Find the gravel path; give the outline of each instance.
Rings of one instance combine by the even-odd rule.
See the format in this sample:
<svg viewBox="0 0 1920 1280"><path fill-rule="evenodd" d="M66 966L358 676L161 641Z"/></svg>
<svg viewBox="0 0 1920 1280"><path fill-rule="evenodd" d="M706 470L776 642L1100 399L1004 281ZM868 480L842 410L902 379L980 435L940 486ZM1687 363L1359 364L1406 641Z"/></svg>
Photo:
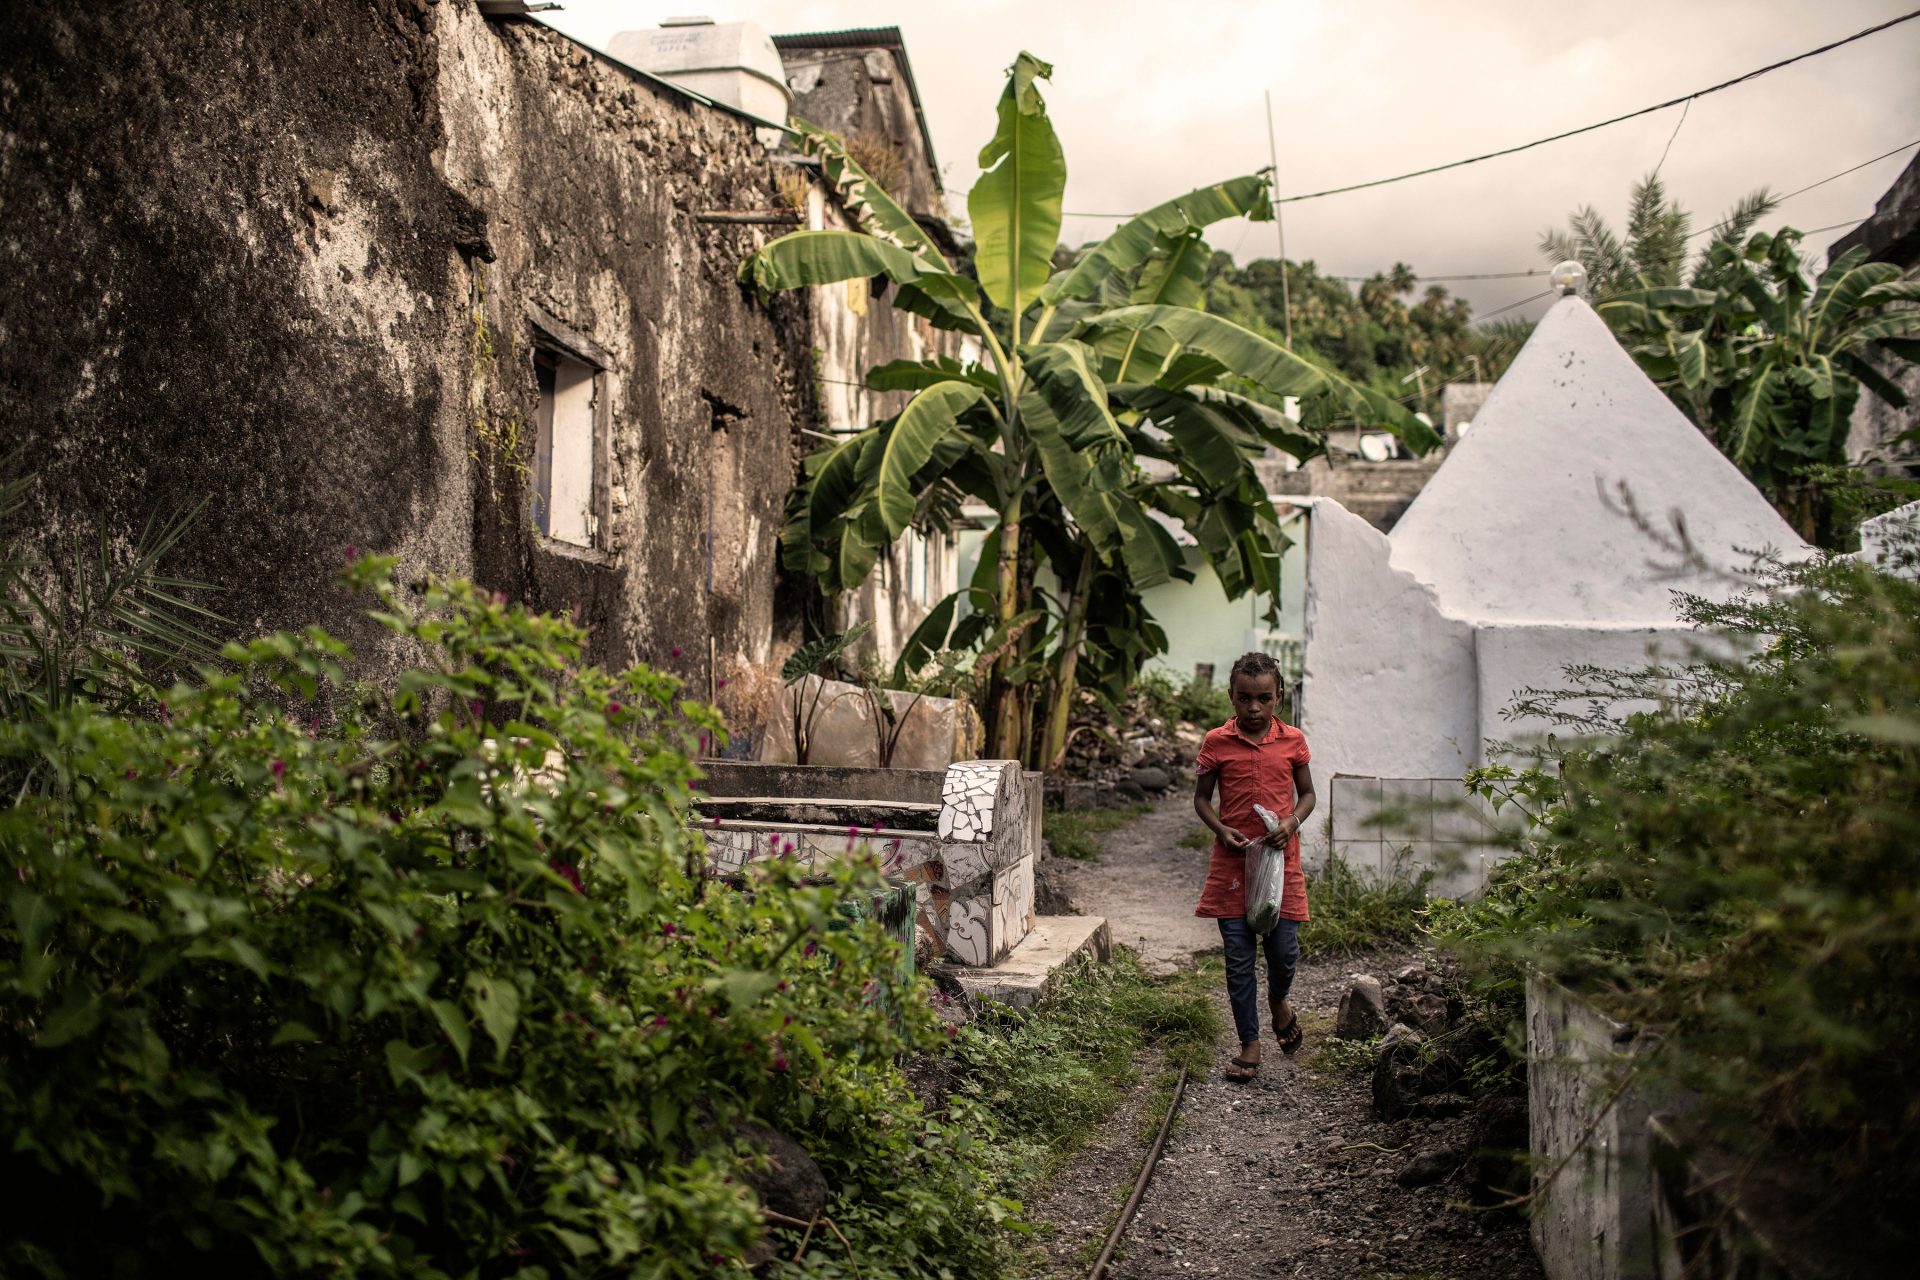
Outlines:
<svg viewBox="0 0 1920 1280"><path fill-rule="evenodd" d="M1224 1026L1212 1072L1190 1080L1173 1134L1110 1275L1117 1280L1216 1275L1355 1280L1535 1279L1542 1275L1521 1218L1458 1207L1466 1193L1456 1177L1433 1186L1403 1189L1396 1179L1415 1157L1443 1146L1467 1149L1469 1118L1383 1122L1374 1118L1367 1074L1322 1058L1338 1002L1353 971L1387 975L1414 957L1409 952L1305 962L1292 993L1308 1033L1308 1046L1295 1061L1279 1054L1266 1027L1262 1074L1250 1086L1228 1083L1218 1070L1237 1049L1223 989L1215 996ZM1099 861L1075 866L1071 890L1082 911L1110 916L1116 941L1134 945L1143 937L1159 963L1191 962L1192 953L1219 947L1211 922L1195 922L1190 910L1204 872L1204 852L1175 847L1173 840L1198 823L1182 795L1108 838ZM1030 1208L1041 1229L1034 1241L1033 1275L1062 1278L1085 1275L1139 1168L1158 1118L1155 1064L1145 1064L1140 1085L1099 1137L1077 1156Z"/></svg>

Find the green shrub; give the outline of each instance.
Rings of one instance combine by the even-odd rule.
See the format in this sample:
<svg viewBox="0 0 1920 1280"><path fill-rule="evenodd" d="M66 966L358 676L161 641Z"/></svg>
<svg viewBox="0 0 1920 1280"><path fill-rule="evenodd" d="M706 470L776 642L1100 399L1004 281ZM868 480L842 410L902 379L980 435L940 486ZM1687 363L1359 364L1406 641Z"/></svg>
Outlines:
<svg viewBox="0 0 1920 1280"><path fill-rule="evenodd" d="M1183 684L1162 669L1154 669L1141 676L1132 687L1133 700L1141 704L1147 714L1158 717L1169 724L1186 720L1204 729L1219 725L1234 714L1227 690L1222 683L1191 678Z"/></svg>
<svg viewBox="0 0 1920 1280"><path fill-rule="evenodd" d="M1541 820L1530 849L1497 869L1483 902L1436 908L1436 930L1483 970L1483 987L1517 1018L1523 973L1531 966L1588 994L1614 1015L1657 1032L1636 1070L1693 1096L1699 1135L1752 1168L1804 1171L1871 1231L1913 1239L1911 1208L1920 1194L1920 890L1920 585L1840 559L1766 572L1759 590L1727 606L1692 600L1687 615L1757 651L1751 660L1704 660L1678 672L1573 672L1587 688L1535 698L1541 711L1642 695L1657 707L1616 720L1569 713L1568 725L1612 734L1556 751L1543 769L1492 768L1476 780L1492 796L1514 796Z"/></svg>
<svg viewBox="0 0 1920 1280"><path fill-rule="evenodd" d="M1357 872L1337 855L1331 855L1322 866L1307 873L1307 892L1311 920L1300 929L1301 950L1305 956L1344 956L1378 948L1409 944L1421 937L1432 871L1408 872L1403 859L1397 859L1390 875L1374 876Z"/></svg>
<svg viewBox="0 0 1920 1280"><path fill-rule="evenodd" d="M709 708L678 700L676 681L639 667L616 675L578 666L584 633L568 621L526 614L463 584L428 586L416 613L369 559L350 578L381 597L380 619L420 661L389 696L343 690L344 647L317 630L227 648L228 668L166 692L159 722L106 717L83 702L0 723L0 763L23 784L0 822L8 910L0 927L1 1272L74 1277L273 1274L380 1276L694 1276L729 1270L765 1234L737 1132L751 1118L802 1136L837 1191L829 1210L871 1269L908 1275L988 1265L993 1205L946 1145L966 1138L922 1117L892 1060L936 1029L922 999L905 999L895 1023L875 998L897 954L877 923L847 920L840 904L878 886L870 861L845 859L828 886L800 884L791 865L770 864L744 894L704 882L700 844L681 829L695 772L692 736L721 728ZM325 726L310 718L324 698L346 704ZM835 1267L814 1251L810 1275Z"/></svg>

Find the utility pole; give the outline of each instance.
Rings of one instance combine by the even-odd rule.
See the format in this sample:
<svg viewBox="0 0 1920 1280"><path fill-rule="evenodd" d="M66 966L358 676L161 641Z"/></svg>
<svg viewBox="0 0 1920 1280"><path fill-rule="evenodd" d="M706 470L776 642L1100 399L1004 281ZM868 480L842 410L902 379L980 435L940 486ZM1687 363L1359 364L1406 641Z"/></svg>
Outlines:
<svg viewBox="0 0 1920 1280"><path fill-rule="evenodd" d="M1283 302L1283 322L1286 348L1291 351L1292 337L1287 261L1285 246L1282 207L1276 198L1272 206L1277 229ZM1270 145L1270 168L1277 182L1277 151L1270 90L1265 90L1265 96L1267 121Z"/></svg>

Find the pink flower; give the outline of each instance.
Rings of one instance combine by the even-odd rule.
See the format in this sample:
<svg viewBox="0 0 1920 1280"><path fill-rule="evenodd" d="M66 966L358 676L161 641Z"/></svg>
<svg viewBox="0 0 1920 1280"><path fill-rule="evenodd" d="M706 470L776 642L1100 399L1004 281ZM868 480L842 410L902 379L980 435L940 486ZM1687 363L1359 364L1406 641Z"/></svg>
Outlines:
<svg viewBox="0 0 1920 1280"><path fill-rule="evenodd" d="M780 1072L785 1072L788 1068L788 1059L783 1055L776 1055L773 1060L772 1065L773 1070Z"/></svg>
<svg viewBox="0 0 1920 1280"><path fill-rule="evenodd" d="M276 759L270 765L270 772L277 782L283 778L286 770L286 766L284 762Z"/></svg>
<svg viewBox="0 0 1920 1280"><path fill-rule="evenodd" d="M950 1039L957 1036L957 1026L949 1023L946 1027L946 1033Z"/></svg>
<svg viewBox="0 0 1920 1280"><path fill-rule="evenodd" d="M803 957L811 957L817 953L818 949L817 943L813 941L808 941L803 950Z"/></svg>
<svg viewBox="0 0 1920 1280"><path fill-rule="evenodd" d="M662 925L662 935L666 937L672 937L676 935L677 931L676 924L669 922Z"/></svg>
<svg viewBox="0 0 1920 1280"><path fill-rule="evenodd" d="M617 701L611 701L606 706L606 714L609 716L618 716L622 710L622 704Z"/></svg>
<svg viewBox="0 0 1920 1280"><path fill-rule="evenodd" d="M668 1024L668 1019L663 1015L656 1015L651 1024L656 1028L665 1028Z"/></svg>
<svg viewBox="0 0 1920 1280"><path fill-rule="evenodd" d="M679 658L682 654L682 650L679 646L675 646L670 649L670 656L674 658Z"/></svg>
<svg viewBox="0 0 1920 1280"><path fill-rule="evenodd" d="M576 893L584 893L582 881L575 866L557 861L552 861L549 866L559 875L568 882Z"/></svg>
<svg viewBox="0 0 1920 1280"><path fill-rule="evenodd" d="M345 560L348 565L354 564L358 557L358 549L356 544L348 544L345 549Z"/></svg>
<svg viewBox="0 0 1920 1280"><path fill-rule="evenodd" d="M130 768L125 771L125 779L132 780L138 776L135 769Z"/></svg>
<svg viewBox="0 0 1920 1280"><path fill-rule="evenodd" d="M483 716L484 710L484 703L480 700L476 699L471 701L469 707L470 713L475 719L479 719Z"/></svg>
<svg viewBox="0 0 1920 1280"><path fill-rule="evenodd" d="M722 689L726 687L727 681L724 677L716 681L716 689Z"/></svg>

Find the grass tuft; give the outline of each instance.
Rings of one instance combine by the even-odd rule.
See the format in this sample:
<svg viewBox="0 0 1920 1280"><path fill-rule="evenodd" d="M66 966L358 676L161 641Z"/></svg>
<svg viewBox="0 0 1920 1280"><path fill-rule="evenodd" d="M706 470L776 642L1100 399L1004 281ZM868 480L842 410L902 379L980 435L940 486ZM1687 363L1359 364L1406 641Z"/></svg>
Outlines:
<svg viewBox="0 0 1920 1280"><path fill-rule="evenodd" d="M1431 870L1409 872L1398 859L1391 874L1381 877L1356 870L1335 854L1321 869L1308 873L1308 902L1312 919L1300 932L1302 952L1308 956L1347 956L1379 948L1409 944L1422 936Z"/></svg>
<svg viewBox="0 0 1920 1280"><path fill-rule="evenodd" d="M1138 803L1112 809L1080 810L1050 809L1043 812L1043 835L1056 856L1085 861L1093 859L1099 851L1099 843L1094 837L1112 832L1152 810L1152 805Z"/></svg>
<svg viewBox="0 0 1920 1280"><path fill-rule="evenodd" d="M1156 1047L1172 1069L1206 1063L1220 1027L1209 984L1191 971L1160 980L1149 976L1131 953L1120 948L1111 961L1063 975L1043 1001L1027 1012L987 1004L953 1047L960 1077L956 1092L982 1120L997 1193L1019 1198L1035 1188L1104 1122L1138 1078L1138 1057Z"/></svg>
<svg viewBox="0 0 1920 1280"><path fill-rule="evenodd" d="M1213 842L1213 833L1203 826L1194 829L1179 837L1175 843L1178 847L1197 850L1208 848Z"/></svg>

